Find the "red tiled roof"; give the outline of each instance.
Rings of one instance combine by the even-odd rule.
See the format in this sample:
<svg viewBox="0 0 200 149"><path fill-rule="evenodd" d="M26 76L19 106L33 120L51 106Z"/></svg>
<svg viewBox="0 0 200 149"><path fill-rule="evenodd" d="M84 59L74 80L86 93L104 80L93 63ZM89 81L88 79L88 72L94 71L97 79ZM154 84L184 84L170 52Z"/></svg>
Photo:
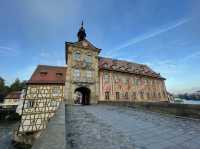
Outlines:
<svg viewBox="0 0 200 149"><path fill-rule="evenodd" d="M21 91L12 91L14 92L10 92L4 99L20 99L21 93Z"/></svg>
<svg viewBox="0 0 200 149"><path fill-rule="evenodd" d="M166 79L164 78L160 75L161 74L155 72L150 68L146 65L140 64L139 64L131 62L119 60L109 58L99 57L99 69L115 71L121 72L130 73L146 76L162 79Z"/></svg>
<svg viewBox="0 0 200 149"><path fill-rule="evenodd" d="M54 66L42 65L38 65L38 66L28 82L26 83L29 84L65 84L66 76L66 69L67 69L66 67Z"/></svg>

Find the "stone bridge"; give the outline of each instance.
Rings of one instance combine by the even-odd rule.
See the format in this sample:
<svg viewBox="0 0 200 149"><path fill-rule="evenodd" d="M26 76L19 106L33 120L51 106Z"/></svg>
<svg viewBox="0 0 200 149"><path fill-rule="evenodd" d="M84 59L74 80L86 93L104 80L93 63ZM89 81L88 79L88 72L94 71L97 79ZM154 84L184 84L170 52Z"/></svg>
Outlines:
<svg viewBox="0 0 200 149"><path fill-rule="evenodd" d="M42 148L55 149L60 149L64 148L69 149L141 149L200 149L200 121L193 119L176 117L172 115L163 114L132 108L117 106L100 105L80 106L65 106L63 105L57 114L50 122L47 129L43 134L40 139L36 141L33 147L38 149Z"/></svg>

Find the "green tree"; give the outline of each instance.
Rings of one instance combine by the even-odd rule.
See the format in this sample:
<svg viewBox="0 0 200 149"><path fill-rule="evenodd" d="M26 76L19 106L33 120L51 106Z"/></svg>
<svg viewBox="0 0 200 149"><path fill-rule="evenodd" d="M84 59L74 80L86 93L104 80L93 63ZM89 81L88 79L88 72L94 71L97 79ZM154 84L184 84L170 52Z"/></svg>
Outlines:
<svg viewBox="0 0 200 149"><path fill-rule="evenodd" d="M5 81L1 76L0 78L0 100L5 97L9 90L9 87L5 85Z"/></svg>
<svg viewBox="0 0 200 149"><path fill-rule="evenodd" d="M24 88L26 83L24 82L26 81L19 82L21 81L17 78L10 86L10 87L9 91L20 91Z"/></svg>
<svg viewBox="0 0 200 149"><path fill-rule="evenodd" d="M26 82L24 81L21 82L18 78L9 86L6 85L5 82L4 78L0 77L0 102L2 102L2 100L9 92L16 91L20 91L25 88L26 84Z"/></svg>

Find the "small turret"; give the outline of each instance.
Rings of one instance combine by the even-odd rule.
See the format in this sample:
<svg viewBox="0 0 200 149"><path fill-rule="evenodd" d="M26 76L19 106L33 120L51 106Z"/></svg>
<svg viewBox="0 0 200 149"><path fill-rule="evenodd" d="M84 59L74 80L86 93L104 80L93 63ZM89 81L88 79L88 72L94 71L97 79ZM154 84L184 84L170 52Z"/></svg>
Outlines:
<svg viewBox="0 0 200 149"><path fill-rule="evenodd" d="M83 26L83 22L82 20L81 27L78 32L77 34L78 40L79 41L81 41L85 39L86 37L86 35L85 30Z"/></svg>

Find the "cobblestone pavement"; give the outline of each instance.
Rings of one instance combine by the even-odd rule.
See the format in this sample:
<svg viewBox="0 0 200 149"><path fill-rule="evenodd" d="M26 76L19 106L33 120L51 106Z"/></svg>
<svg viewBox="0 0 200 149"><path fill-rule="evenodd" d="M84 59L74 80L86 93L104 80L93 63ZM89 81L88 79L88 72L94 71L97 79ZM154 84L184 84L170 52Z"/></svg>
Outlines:
<svg viewBox="0 0 200 149"><path fill-rule="evenodd" d="M153 112L145 111L138 109L123 107L112 106L98 105L94 105L90 106L78 106L66 107L66 148L69 149L200 149L200 121L188 119L178 118L174 116L164 115L157 113Z"/></svg>
<svg viewBox="0 0 200 149"><path fill-rule="evenodd" d="M47 129L43 131L43 132L39 139L36 140L32 148L33 149L64 149L65 147L65 108L64 104L61 104L59 108L54 117L52 117L48 124L48 125Z"/></svg>

